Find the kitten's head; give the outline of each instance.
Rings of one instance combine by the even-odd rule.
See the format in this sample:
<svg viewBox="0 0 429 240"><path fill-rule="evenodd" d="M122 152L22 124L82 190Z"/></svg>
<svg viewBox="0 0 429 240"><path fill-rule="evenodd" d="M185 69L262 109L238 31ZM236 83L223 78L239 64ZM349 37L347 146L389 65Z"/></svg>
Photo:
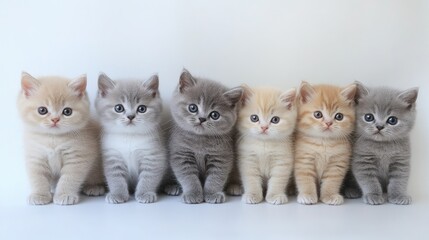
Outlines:
<svg viewBox="0 0 429 240"><path fill-rule="evenodd" d="M159 124L162 111L162 101L158 90L159 82L158 76L156 74L146 81L132 80L114 81L104 74L100 74L98 81L98 94L95 103L96 109L101 123L106 131L121 132L149 132L154 130Z"/></svg>
<svg viewBox="0 0 429 240"><path fill-rule="evenodd" d="M174 93L172 100L171 107L172 116L179 127L194 134L205 135L217 135L230 132L236 123L237 115L237 105L243 93L243 89L239 87L229 90L219 83L208 80L194 78L187 70L183 70L179 82L178 86Z"/></svg>
<svg viewBox="0 0 429 240"><path fill-rule="evenodd" d="M297 113L295 101L296 95L296 90L292 89L283 93L275 89L265 88L254 88L252 89L245 85L243 85L244 93L242 100L242 105L239 112L238 125L238 129L242 136L264 139L282 139L286 138L292 134L295 128Z"/></svg>
<svg viewBox="0 0 429 240"><path fill-rule="evenodd" d="M18 107L22 118L26 126L32 131L55 134L65 133L77 130L82 128L86 125L90 118L89 102L86 91L87 77L83 75L74 80L58 77L44 77L36 79L27 73L23 72L21 80L21 91L18 98Z"/></svg>
<svg viewBox="0 0 429 240"><path fill-rule="evenodd" d="M299 132L310 136L322 138L344 138L350 135L354 128L355 118L354 101L356 90L356 85L352 84L344 88L327 85L321 85L313 86L306 82L302 82L299 92L298 123L297 128Z"/></svg>
<svg viewBox="0 0 429 240"><path fill-rule="evenodd" d="M367 88L362 84L357 82L358 90L356 100L356 119L357 117L356 131L357 135L377 141L389 141L406 137L409 133L413 126L415 121L416 113L415 107L418 94L418 88L414 88L403 91L401 91L389 88Z"/></svg>

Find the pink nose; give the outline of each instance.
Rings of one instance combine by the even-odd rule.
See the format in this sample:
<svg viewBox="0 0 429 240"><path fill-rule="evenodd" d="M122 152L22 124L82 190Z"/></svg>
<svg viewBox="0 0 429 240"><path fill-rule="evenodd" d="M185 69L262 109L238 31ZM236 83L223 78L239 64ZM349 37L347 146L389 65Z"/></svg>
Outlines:
<svg viewBox="0 0 429 240"><path fill-rule="evenodd" d="M325 124L329 127L334 123L332 122L325 122Z"/></svg>
<svg viewBox="0 0 429 240"><path fill-rule="evenodd" d="M52 118L51 121L55 124L61 120L58 118Z"/></svg>
<svg viewBox="0 0 429 240"><path fill-rule="evenodd" d="M261 126L262 131L265 132L268 130L268 126Z"/></svg>

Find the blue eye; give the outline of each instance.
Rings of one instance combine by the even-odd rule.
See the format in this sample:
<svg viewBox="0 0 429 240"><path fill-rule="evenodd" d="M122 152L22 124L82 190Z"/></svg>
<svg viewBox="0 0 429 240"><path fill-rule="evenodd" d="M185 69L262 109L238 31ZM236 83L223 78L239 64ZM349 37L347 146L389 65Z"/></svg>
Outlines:
<svg viewBox="0 0 429 240"><path fill-rule="evenodd" d="M218 120L220 117L220 116L219 112L215 111L214 111L212 112L211 112L209 116L214 120Z"/></svg>
<svg viewBox="0 0 429 240"><path fill-rule="evenodd" d="M395 125L399 122L398 121L397 117L393 116L392 116L388 118L387 123L391 125Z"/></svg>
<svg viewBox="0 0 429 240"><path fill-rule="evenodd" d="M319 119L323 117L323 115L321 111L315 111L314 114L313 114L316 119Z"/></svg>
<svg viewBox="0 0 429 240"><path fill-rule="evenodd" d="M275 116L273 118L272 116L271 123L277 124L278 122L279 124L280 118L276 116Z"/></svg>
<svg viewBox="0 0 429 240"><path fill-rule="evenodd" d="M73 112L72 109L67 107L68 108L64 108L63 111L63 115L68 116L70 116L72 113Z"/></svg>
<svg viewBox="0 0 429 240"><path fill-rule="evenodd" d="M335 116L335 119L338 121L342 121L344 117L345 116L341 113L337 113Z"/></svg>
<svg viewBox="0 0 429 240"><path fill-rule="evenodd" d="M364 118L366 122L371 122L375 120L373 119L375 119L373 114L366 114L365 113Z"/></svg>
<svg viewBox="0 0 429 240"><path fill-rule="evenodd" d="M46 107L39 107L38 109L38 113L41 115L45 115L49 112L48 111Z"/></svg>
<svg viewBox="0 0 429 240"><path fill-rule="evenodd" d="M137 111L140 113L145 113L147 111L147 107L144 105L140 105L139 107L138 105Z"/></svg>
<svg viewBox="0 0 429 240"><path fill-rule="evenodd" d="M191 104L188 106L188 110L192 113L196 113L198 110L198 109L197 105L193 104Z"/></svg>
<svg viewBox="0 0 429 240"><path fill-rule="evenodd" d="M251 121L254 122L258 122L259 121L259 117L256 115L254 114L250 116Z"/></svg>
<svg viewBox="0 0 429 240"><path fill-rule="evenodd" d="M122 104L117 104L114 108L114 110L118 113L124 112L125 109L124 108Z"/></svg>

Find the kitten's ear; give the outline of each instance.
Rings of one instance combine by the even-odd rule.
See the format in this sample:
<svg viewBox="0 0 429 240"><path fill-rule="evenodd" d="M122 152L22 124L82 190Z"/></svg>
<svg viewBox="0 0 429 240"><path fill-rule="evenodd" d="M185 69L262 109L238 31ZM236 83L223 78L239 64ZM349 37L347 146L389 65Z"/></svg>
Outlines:
<svg viewBox="0 0 429 240"><path fill-rule="evenodd" d="M26 72L22 72L21 77L21 87L26 97L28 97L32 95L37 89L40 85L40 81L35 78Z"/></svg>
<svg viewBox="0 0 429 240"><path fill-rule="evenodd" d="M151 77L143 83L143 86L150 91L151 91L152 95L153 98L155 98L158 94L159 83L159 79L158 75L154 75Z"/></svg>
<svg viewBox="0 0 429 240"><path fill-rule="evenodd" d="M241 98L241 102L242 106L246 105L252 96L254 94L252 90L248 85L244 84L242 84L241 87L243 89L243 93Z"/></svg>
<svg viewBox="0 0 429 240"><path fill-rule="evenodd" d="M195 85L197 81L193 77L189 72L188 70L184 69L183 69L181 74L180 76L179 85L179 89L180 93L184 93L187 89Z"/></svg>
<svg viewBox="0 0 429 240"><path fill-rule="evenodd" d="M80 96L79 97L83 96L86 90L87 82L87 77L85 73L77 78L69 82L68 86L74 91L75 91L76 95Z"/></svg>
<svg viewBox="0 0 429 240"><path fill-rule="evenodd" d="M369 94L369 90L360 82L359 81L355 81L354 83L356 86L355 103L359 103L359 102L361 99Z"/></svg>
<svg viewBox="0 0 429 240"><path fill-rule="evenodd" d="M304 81L302 81L299 91L298 96L299 99L302 104L307 103L312 99L315 93L316 93L314 89L308 82Z"/></svg>
<svg viewBox="0 0 429 240"><path fill-rule="evenodd" d="M115 87L116 83L105 74L104 73L100 73L98 80L98 86L99 94L103 97L105 97L108 93L111 90Z"/></svg>
<svg viewBox="0 0 429 240"><path fill-rule="evenodd" d="M230 103L232 108L233 107L239 102L243 95L243 93L244 91L242 87L237 87L228 91L223 94L227 99Z"/></svg>
<svg viewBox="0 0 429 240"><path fill-rule="evenodd" d="M349 103L353 103L355 102L355 98L357 90L357 87L354 83L342 89L341 94L345 101Z"/></svg>
<svg viewBox="0 0 429 240"><path fill-rule="evenodd" d="M409 105L409 107L413 106L415 103L417 99L418 95L419 88L417 87L416 87L404 91L399 94L398 98L403 101L407 104Z"/></svg>
<svg viewBox="0 0 429 240"><path fill-rule="evenodd" d="M289 110L294 106L296 98L296 89L294 88L291 89L281 94L280 97L281 102L285 105L288 110Z"/></svg>

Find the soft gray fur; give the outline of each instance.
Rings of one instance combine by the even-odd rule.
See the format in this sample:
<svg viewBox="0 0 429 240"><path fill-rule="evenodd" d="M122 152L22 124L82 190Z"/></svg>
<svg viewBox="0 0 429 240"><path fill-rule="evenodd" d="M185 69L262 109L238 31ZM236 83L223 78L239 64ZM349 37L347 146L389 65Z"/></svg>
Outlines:
<svg viewBox="0 0 429 240"><path fill-rule="evenodd" d="M158 89L159 80L156 74L145 82L136 80L113 81L104 74L100 74L98 82L99 89L96 101L96 107L99 119L103 127L102 147L103 151L103 161L105 173L110 191L106 197L107 203L119 203L126 202L129 198L129 192L135 192L135 199L142 203L150 203L156 201L158 189L166 172L168 164L166 149L161 132L160 123L162 108L162 102ZM123 107L123 111L117 112L114 107L119 104ZM139 106L145 106L147 110L139 112Z"/></svg>
<svg viewBox="0 0 429 240"><path fill-rule="evenodd" d="M415 121L416 112L415 108L418 92L417 88L401 91L389 88L367 88L358 82L358 95L356 107L356 133L352 161L352 172L363 194L363 201L368 204L375 205L384 203L383 192L387 192L387 199L390 203L399 204L411 204L411 198L407 193L407 184L409 176L410 164L410 144L409 135ZM359 197L360 191L349 186L346 190L346 196L351 197ZM387 122L390 116L398 117L397 123L393 125ZM365 120L365 114L373 114L375 120L369 121Z"/></svg>
<svg viewBox="0 0 429 240"><path fill-rule="evenodd" d="M193 77L188 71L184 70L181 74L179 84L173 95L171 106L172 115L174 122L169 144L171 167L183 190L182 199L184 203L200 203L204 201L210 203L221 203L225 201L225 195L223 191L234 162L234 151L233 130L237 117L237 104L243 93L241 86L230 90L219 83L212 81ZM218 120L212 119L209 114L216 110L220 115ZM189 109L190 104L196 104L199 110L193 114Z"/></svg>

